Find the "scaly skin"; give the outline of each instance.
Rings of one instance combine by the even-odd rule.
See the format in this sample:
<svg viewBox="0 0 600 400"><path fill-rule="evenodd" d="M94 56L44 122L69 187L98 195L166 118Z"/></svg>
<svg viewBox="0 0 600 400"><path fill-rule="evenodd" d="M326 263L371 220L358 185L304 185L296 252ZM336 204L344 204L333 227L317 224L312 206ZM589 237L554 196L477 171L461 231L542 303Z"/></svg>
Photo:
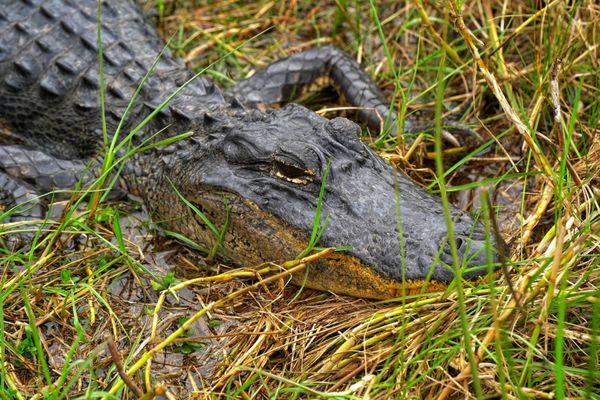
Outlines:
<svg viewBox="0 0 600 400"><path fill-rule="evenodd" d="M221 256L232 262L245 265L267 261L282 261L295 257L308 245L323 174L330 164L322 213L329 216L319 246L353 246L348 250L311 268L306 284L310 287L363 297L386 298L419 288L430 271L432 280L443 284L453 278L441 202L398 173L359 140L360 128L345 118L328 120L294 103L279 109L261 111L252 108L253 104L288 101L292 91L326 73L350 103L369 108L359 115L371 126L378 126L381 117L389 118L382 94L349 56L328 46L289 57L224 92L204 77L194 80L133 139L136 145L158 133L152 141L190 131L193 136L164 148L155 148L133 156L124 169L123 182L129 191L142 197L155 220L209 248L217 238L175 194L174 186L221 228L229 211L230 222L221 247ZM20 202L19 197L35 188L41 191L72 186L76 177L85 172L102 147L96 31L96 0L0 0L0 128L0 184L0 201L9 206ZM114 132L135 89L164 45L153 28L147 25L139 8L130 1L103 1L103 43L105 62L107 122L109 132ZM166 51L125 120L124 135L192 75ZM485 264L483 227L465 213L452 208L460 255L467 267ZM464 276L477 277L486 269L473 269Z"/></svg>

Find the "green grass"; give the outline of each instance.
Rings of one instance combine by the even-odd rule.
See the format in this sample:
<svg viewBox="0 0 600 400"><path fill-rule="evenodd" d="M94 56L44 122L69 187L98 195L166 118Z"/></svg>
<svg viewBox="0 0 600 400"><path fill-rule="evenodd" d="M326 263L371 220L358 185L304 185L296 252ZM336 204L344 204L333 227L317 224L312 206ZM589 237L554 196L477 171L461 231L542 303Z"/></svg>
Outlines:
<svg viewBox="0 0 600 400"><path fill-rule="evenodd" d="M598 137L600 107L597 24L600 8L592 2L549 2L542 11L534 1L452 2L438 6L416 0L403 9L396 1L274 2L240 2L219 0L210 4L162 0L146 4L158 11L158 24L170 47L192 65L198 76L208 74L224 86L289 53L321 43L333 43L359 58L401 115L435 121L433 135L421 133L421 144L411 151L402 138L365 133L363 140L420 184L442 197L450 230L448 207L466 193L480 193L479 206L468 205L472 211L479 212L489 234L497 222L510 247L505 271L476 282L461 279L462 270L454 244L451 257L459 275L444 292L416 294L386 302L374 302L289 287L282 290L276 266L260 266L257 272L224 266L213 260L229 223L205 219L217 240L212 249L189 250L198 247L177 236L188 248L158 236L156 249L135 235L153 236L146 222L134 223L138 217L130 204L109 202L106 195L125 161L134 154L190 136L186 132L168 140L132 146L131 138L148 124L160 108L130 132L112 136L104 129L106 150L99 179L92 186L75 190L62 218L49 222L31 250L19 252L0 249L0 399L133 398L106 352L106 336L114 337L133 381L146 392L165 390L174 395L202 398L269 398L404 399L435 398L600 399L600 318L600 145ZM442 116L470 98L473 103L464 119L485 139L476 149L452 156L442 152ZM339 100L323 94L300 99L319 113ZM316 249L324 220L318 207L310 247ZM182 357L181 348L195 349L191 356ZM1 229L32 229L25 224ZM166 93L163 108L176 93ZM0 210L1 221L12 210ZM300 261L292 261L287 267L298 268Z"/></svg>

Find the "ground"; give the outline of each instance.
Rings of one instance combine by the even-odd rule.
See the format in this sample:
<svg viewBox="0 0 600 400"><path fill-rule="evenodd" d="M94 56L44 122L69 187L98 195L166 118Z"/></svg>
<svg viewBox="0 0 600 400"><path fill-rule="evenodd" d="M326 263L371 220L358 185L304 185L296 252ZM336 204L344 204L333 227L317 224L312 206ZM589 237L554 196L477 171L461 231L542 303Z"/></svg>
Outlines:
<svg viewBox="0 0 600 400"><path fill-rule="evenodd" d="M0 399L111 398L135 398L135 385L148 398L158 391L171 398L427 398L600 398L599 350L600 346L600 234L599 35L600 7L592 1L472 1L468 2L326 1L155 1L144 4L174 53L224 86L279 58L297 51L326 43L339 46L357 58L403 115L433 121L436 107L444 114L467 108L461 119L480 134L474 148L445 147L442 163L426 132L412 144L365 129L364 141L423 186L436 193L447 192L452 203L479 213L489 195L493 209L489 230L502 235L509 247L500 271L476 282L456 281L443 291L377 302L306 290L286 284L286 275L276 265L235 267L224 265L156 232L141 207L133 202L101 202L92 220L84 207L31 252L0 251ZM304 95L299 101L328 117L354 114L344 109L332 90ZM132 378L124 386L118 378L118 365Z"/></svg>

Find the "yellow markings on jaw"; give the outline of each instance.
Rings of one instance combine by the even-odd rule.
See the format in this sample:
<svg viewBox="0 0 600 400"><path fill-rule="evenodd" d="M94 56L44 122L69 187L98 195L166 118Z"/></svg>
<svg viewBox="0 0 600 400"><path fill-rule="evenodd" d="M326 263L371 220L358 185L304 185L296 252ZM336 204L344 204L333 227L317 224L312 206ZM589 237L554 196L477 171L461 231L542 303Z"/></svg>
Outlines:
<svg viewBox="0 0 600 400"><path fill-rule="evenodd" d="M339 253L335 253L310 268L304 285L310 288L358 297L384 300L402 296L441 291L445 290L447 285L434 281L426 282L422 280L407 280L403 282L388 278L379 274L370 267L363 264L357 258ZM304 275L293 278L294 284L301 284L304 279Z"/></svg>

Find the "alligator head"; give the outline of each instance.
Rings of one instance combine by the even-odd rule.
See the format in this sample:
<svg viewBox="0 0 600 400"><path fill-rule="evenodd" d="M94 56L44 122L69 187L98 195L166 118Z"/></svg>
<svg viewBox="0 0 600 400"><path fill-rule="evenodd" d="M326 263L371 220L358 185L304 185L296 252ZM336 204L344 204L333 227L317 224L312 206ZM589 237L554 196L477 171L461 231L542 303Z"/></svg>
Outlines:
<svg viewBox="0 0 600 400"><path fill-rule="evenodd" d="M256 111L238 111L221 120L206 117L200 129L204 132L178 151L178 157L169 157L170 174L180 193L220 228L229 220L221 247L222 256L240 264L294 259L307 245L314 225L321 184L327 169L322 209L324 230L318 246L351 246L348 250L342 251L312 267L305 280L307 286L361 297L386 298L421 289L424 279L431 279L430 289L452 280L454 276L445 220L441 201L423 190L390 166L359 140L360 127L343 117L328 120L298 105L291 105L265 113ZM485 237L482 225L467 214L452 207L456 245L467 277L476 277L487 271L486 265ZM180 231L201 244L212 245L216 236L197 215L188 212L187 222L177 224ZM162 213L181 214L172 203ZM296 282L303 282L303 276L294 278Z"/></svg>

